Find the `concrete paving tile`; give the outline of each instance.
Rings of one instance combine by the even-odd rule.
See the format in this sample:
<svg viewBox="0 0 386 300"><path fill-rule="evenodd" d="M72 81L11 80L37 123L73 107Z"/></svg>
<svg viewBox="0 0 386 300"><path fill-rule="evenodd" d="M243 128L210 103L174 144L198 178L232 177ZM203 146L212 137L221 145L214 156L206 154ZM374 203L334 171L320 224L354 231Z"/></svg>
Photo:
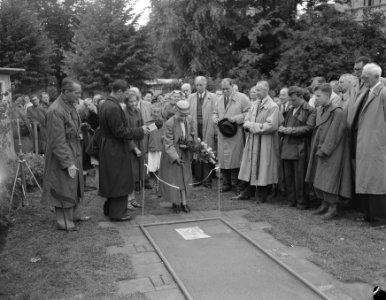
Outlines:
<svg viewBox="0 0 386 300"><path fill-rule="evenodd" d="M118 293L123 294L132 294L138 292L147 293L145 292L150 292L155 290L154 287L149 278L138 278L136 279L126 280L118 282Z"/></svg>
<svg viewBox="0 0 386 300"><path fill-rule="evenodd" d="M336 288L332 288L325 291L323 293L328 296L329 299L334 300L355 300L355 299L347 295L342 291Z"/></svg>
<svg viewBox="0 0 386 300"><path fill-rule="evenodd" d="M166 285L163 279L163 275L162 274L160 275L154 275L150 277L150 279L154 286L156 290L177 289L177 285L171 280L170 279ZM165 274L165 276L169 276L167 275Z"/></svg>
<svg viewBox="0 0 386 300"><path fill-rule="evenodd" d="M116 254L125 254L129 255L136 254L137 252L133 245L128 244L124 244L121 246L111 246L107 248L107 254L111 255Z"/></svg>
<svg viewBox="0 0 386 300"><path fill-rule="evenodd" d="M360 300L366 300L370 299L374 287L368 284L364 283L346 283L340 282L336 285L348 295L350 295L353 299Z"/></svg>
<svg viewBox="0 0 386 300"><path fill-rule="evenodd" d="M278 259L287 266L294 271L301 275L307 279L307 276L303 276L304 273L308 273L313 274L313 271L314 272L320 275L320 271L326 274L327 277L327 273L322 271L319 267L309 261L305 259L293 258L295 257L290 256L286 256L284 257L279 257ZM321 283L318 285L325 285L329 282L323 281L324 282L318 281Z"/></svg>
<svg viewBox="0 0 386 300"><path fill-rule="evenodd" d="M287 249L288 247L284 244L275 239L270 235L262 231L253 231L249 232L244 232L247 237L248 237L264 249L266 250Z"/></svg>
<svg viewBox="0 0 386 300"><path fill-rule="evenodd" d="M248 222L244 217L236 215L232 216L233 215L228 215L229 212L225 213L224 214L222 217L223 219L232 225L238 224L242 223L240 224L248 223Z"/></svg>
<svg viewBox="0 0 386 300"><path fill-rule="evenodd" d="M135 266L134 271L136 275L136 277L149 277L152 275L158 274L159 275L163 274L167 274L168 272L163 262L162 261L160 262L144 264L140 264Z"/></svg>
<svg viewBox="0 0 386 300"><path fill-rule="evenodd" d="M134 246L135 250L139 253L146 252L153 252L155 251L153 247L149 244L147 243L143 244L145 243L138 243L134 244Z"/></svg>
<svg viewBox="0 0 386 300"><path fill-rule="evenodd" d="M169 290L164 290L149 292L145 293L146 297L150 300L184 300L186 299L182 293L179 289L167 289Z"/></svg>
<svg viewBox="0 0 386 300"><path fill-rule="evenodd" d="M315 270L307 272L301 272L303 273L299 274L311 283L319 288L325 286L333 285L334 286L338 286L336 285L340 282L339 281L333 277L333 276L326 272L321 269L317 270Z"/></svg>
<svg viewBox="0 0 386 300"><path fill-rule="evenodd" d="M156 288L165 284L163 282L160 274L156 274L158 275L154 275L150 276L150 279L154 287Z"/></svg>
<svg viewBox="0 0 386 300"><path fill-rule="evenodd" d="M165 285L169 285L173 283L174 281L172 277L170 276L172 275L170 275L165 272L166 273L161 274L161 278L163 281Z"/></svg>
<svg viewBox="0 0 386 300"><path fill-rule="evenodd" d="M158 255L154 252L143 252L145 253L140 253L134 254L130 256L130 259L133 265L134 266L144 264L149 264L161 262L161 260Z"/></svg>
<svg viewBox="0 0 386 300"><path fill-rule="evenodd" d="M223 215L222 214L220 211L216 210L210 210L206 211L201 211L202 217L203 218L218 218Z"/></svg>
<svg viewBox="0 0 386 300"><path fill-rule="evenodd" d="M251 230L257 230L268 229L272 228L272 225L267 222L249 222L249 223Z"/></svg>
<svg viewBox="0 0 386 300"><path fill-rule="evenodd" d="M158 215L157 217L160 223L161 222L167 222L180 221L184 220L182 216L182 214L169 214L165 215Z"/></svg>
<svg viewBox="0 0 386 300"><path fill-rule="evenodd" d="M134 218L134 222L137 224L148 224L155 223L159 222L159 219L154 215L146 215L142 216L137 216Z"/></svg>

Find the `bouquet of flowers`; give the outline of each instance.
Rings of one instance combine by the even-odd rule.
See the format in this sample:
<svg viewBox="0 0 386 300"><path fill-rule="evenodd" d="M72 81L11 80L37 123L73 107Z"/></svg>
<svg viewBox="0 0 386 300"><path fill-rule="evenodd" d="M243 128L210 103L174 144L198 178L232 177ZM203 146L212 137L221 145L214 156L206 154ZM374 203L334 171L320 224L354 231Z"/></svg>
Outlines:
<svg viewBox="0 0 386 300"><path fill-rule="evenodd" d="M195 154L195 158L206 163L209 163L216 164L216 158L215 151L204 142L199 138L197 138L196 142L188 148L191 151Z"/></svg>

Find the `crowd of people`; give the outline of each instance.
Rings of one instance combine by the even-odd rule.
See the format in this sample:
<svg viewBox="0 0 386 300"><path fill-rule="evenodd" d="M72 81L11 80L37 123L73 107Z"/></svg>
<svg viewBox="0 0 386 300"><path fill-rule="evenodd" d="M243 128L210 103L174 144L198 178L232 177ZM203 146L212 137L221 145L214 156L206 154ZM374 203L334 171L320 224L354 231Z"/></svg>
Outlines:
<svg viewBox="0 0 386 300"><path fill-rule="evenodd" d="M155 95L149 90L142 96L139 88L131 87L123 80L113 81L109 96L96 95L92 98L81 100L81 84L67 77L62 83L61 94L50 106L45 94L40 97L32 96L32 104L16 99L15 117L28 124L39 123L40 149L46 155L43 198L55 208L59 229L76 230L77 208L84 191L83 170L97 165L99 170L99 194L107 199L102 210L113 221L131 220L129 211L142 206L136 200L135 192L143 188L151 188L152 181L158 195L171 202L174 213L190 212L189 197L193 185L202 185L208 189L212 189L214 163L199 158L191 145L198 141L216 152L218 166L221 171L221 193L234 192L233 201L254 200L258 203L267 201L272 196L284 196L289 206L309 210L311 199L318 199L320 205L314 213L327 220L337 217L341 206L351 205L363 212L363 218L357 219L376 225L381 223L374 218L373 203L384 200L386 192L386 90L381 68L366 57L360 57L355 61L353 74L342 74L338 81L328 82L321 76L313 78L309 87L291 86L282 88L276 98L267 81L260 81L249 90L249 95L240 92L231 78L222 79L219 90L210 93L206 77L195 77L193 94L191 85L185 82L180 89L166 94Z"/></svg>

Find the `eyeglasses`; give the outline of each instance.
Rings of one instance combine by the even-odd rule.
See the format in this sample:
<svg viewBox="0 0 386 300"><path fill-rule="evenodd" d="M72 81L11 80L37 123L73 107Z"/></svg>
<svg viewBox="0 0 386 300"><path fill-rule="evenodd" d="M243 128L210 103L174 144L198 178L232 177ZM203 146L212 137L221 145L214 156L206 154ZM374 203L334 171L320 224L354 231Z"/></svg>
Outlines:
<svg viewBox="0 0 386 300"><path fill-rule="evenodd" d="M363 69L364 68L354 68L354 71L359 71Z"/></svg>

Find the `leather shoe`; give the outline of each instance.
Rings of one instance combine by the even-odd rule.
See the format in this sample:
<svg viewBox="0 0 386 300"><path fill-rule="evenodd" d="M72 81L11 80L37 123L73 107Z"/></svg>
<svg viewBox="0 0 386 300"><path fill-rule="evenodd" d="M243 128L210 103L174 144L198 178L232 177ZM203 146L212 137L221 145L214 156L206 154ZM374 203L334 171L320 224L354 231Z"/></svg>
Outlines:
<svg viewBox="0 0 386 300"><path fill-rule="evenodd" d="M78 231L81 229L77 226L69 227L67 229L63 227L59 227L59 225L57 229L60 230L62 230L70 232L71 230L71 232L74 231Z"/></svg>
<svg viewBox="0 0 386 300"><path fill-rule="evenodd" d="M267 196L255 196L255 202L258 204L267 202Z"/></svg>
<svg viewBox="0 0 386 300"><path fill-rule="evenodd" d="M184 213L189 213L190 211L190 209L188 205L186 204L182 204L181 202L181 211L186 212Z"/></svg>
<svg viewBox="0 0 386 300"><path fill-rule="evenodd" d="M227 192L232 191L232 187L227 185L228 186L224 186L221 188L221 192L223 193Z"/></svg>
<svg viewBox="0 0 386 300"><path fill-rule="evenodd" d="M320 215L324 214L328 211L329 207L329 205L325 202L323 201L320 207L314 212L313 211L313 215Z"/></svg>
<svg viewBox="0 0 386 300"><path fill-rule="evenodd" d="M181 211L180 205L178 205L175 203L172 204L172 208L174 212L174 213L179 214Z"/></svg>
<svg viewBox="0 0 386 300"><path fill-rule="evenodd" d="M327 213L322 216L322 219L325 220L330 220L338 216L338 214L337 205L335 204L330 204L329 208Z"/></svg>
<svg viewBox="0 0 386 300"><path fill-rule="evenodd" d="M114 222L120 222L129 221L133 218L129 215L126 215L120 218L111 218L110 220Z"/></svg>
<svg viewBox="0 0 386 300"><path fill-rule="evenodd" d="M77 219L74 219L74 222L83 222L91 220L91 217L89 216L84 216Z"/></svg>
<svg viewBox="0 0 386 300"><path fill-rule="evenodd" d="M309 207L308 206L303 204L299 204L298 206L297 204L297 209L302 210L307 210Z"/></svg>
<svg viewBox="0 0 386 300"><path fill-rule="evenodd" d="M241 193L239 195L232 197L231 196L231 200L250 200L250 197L246 196Z"/></svg>

